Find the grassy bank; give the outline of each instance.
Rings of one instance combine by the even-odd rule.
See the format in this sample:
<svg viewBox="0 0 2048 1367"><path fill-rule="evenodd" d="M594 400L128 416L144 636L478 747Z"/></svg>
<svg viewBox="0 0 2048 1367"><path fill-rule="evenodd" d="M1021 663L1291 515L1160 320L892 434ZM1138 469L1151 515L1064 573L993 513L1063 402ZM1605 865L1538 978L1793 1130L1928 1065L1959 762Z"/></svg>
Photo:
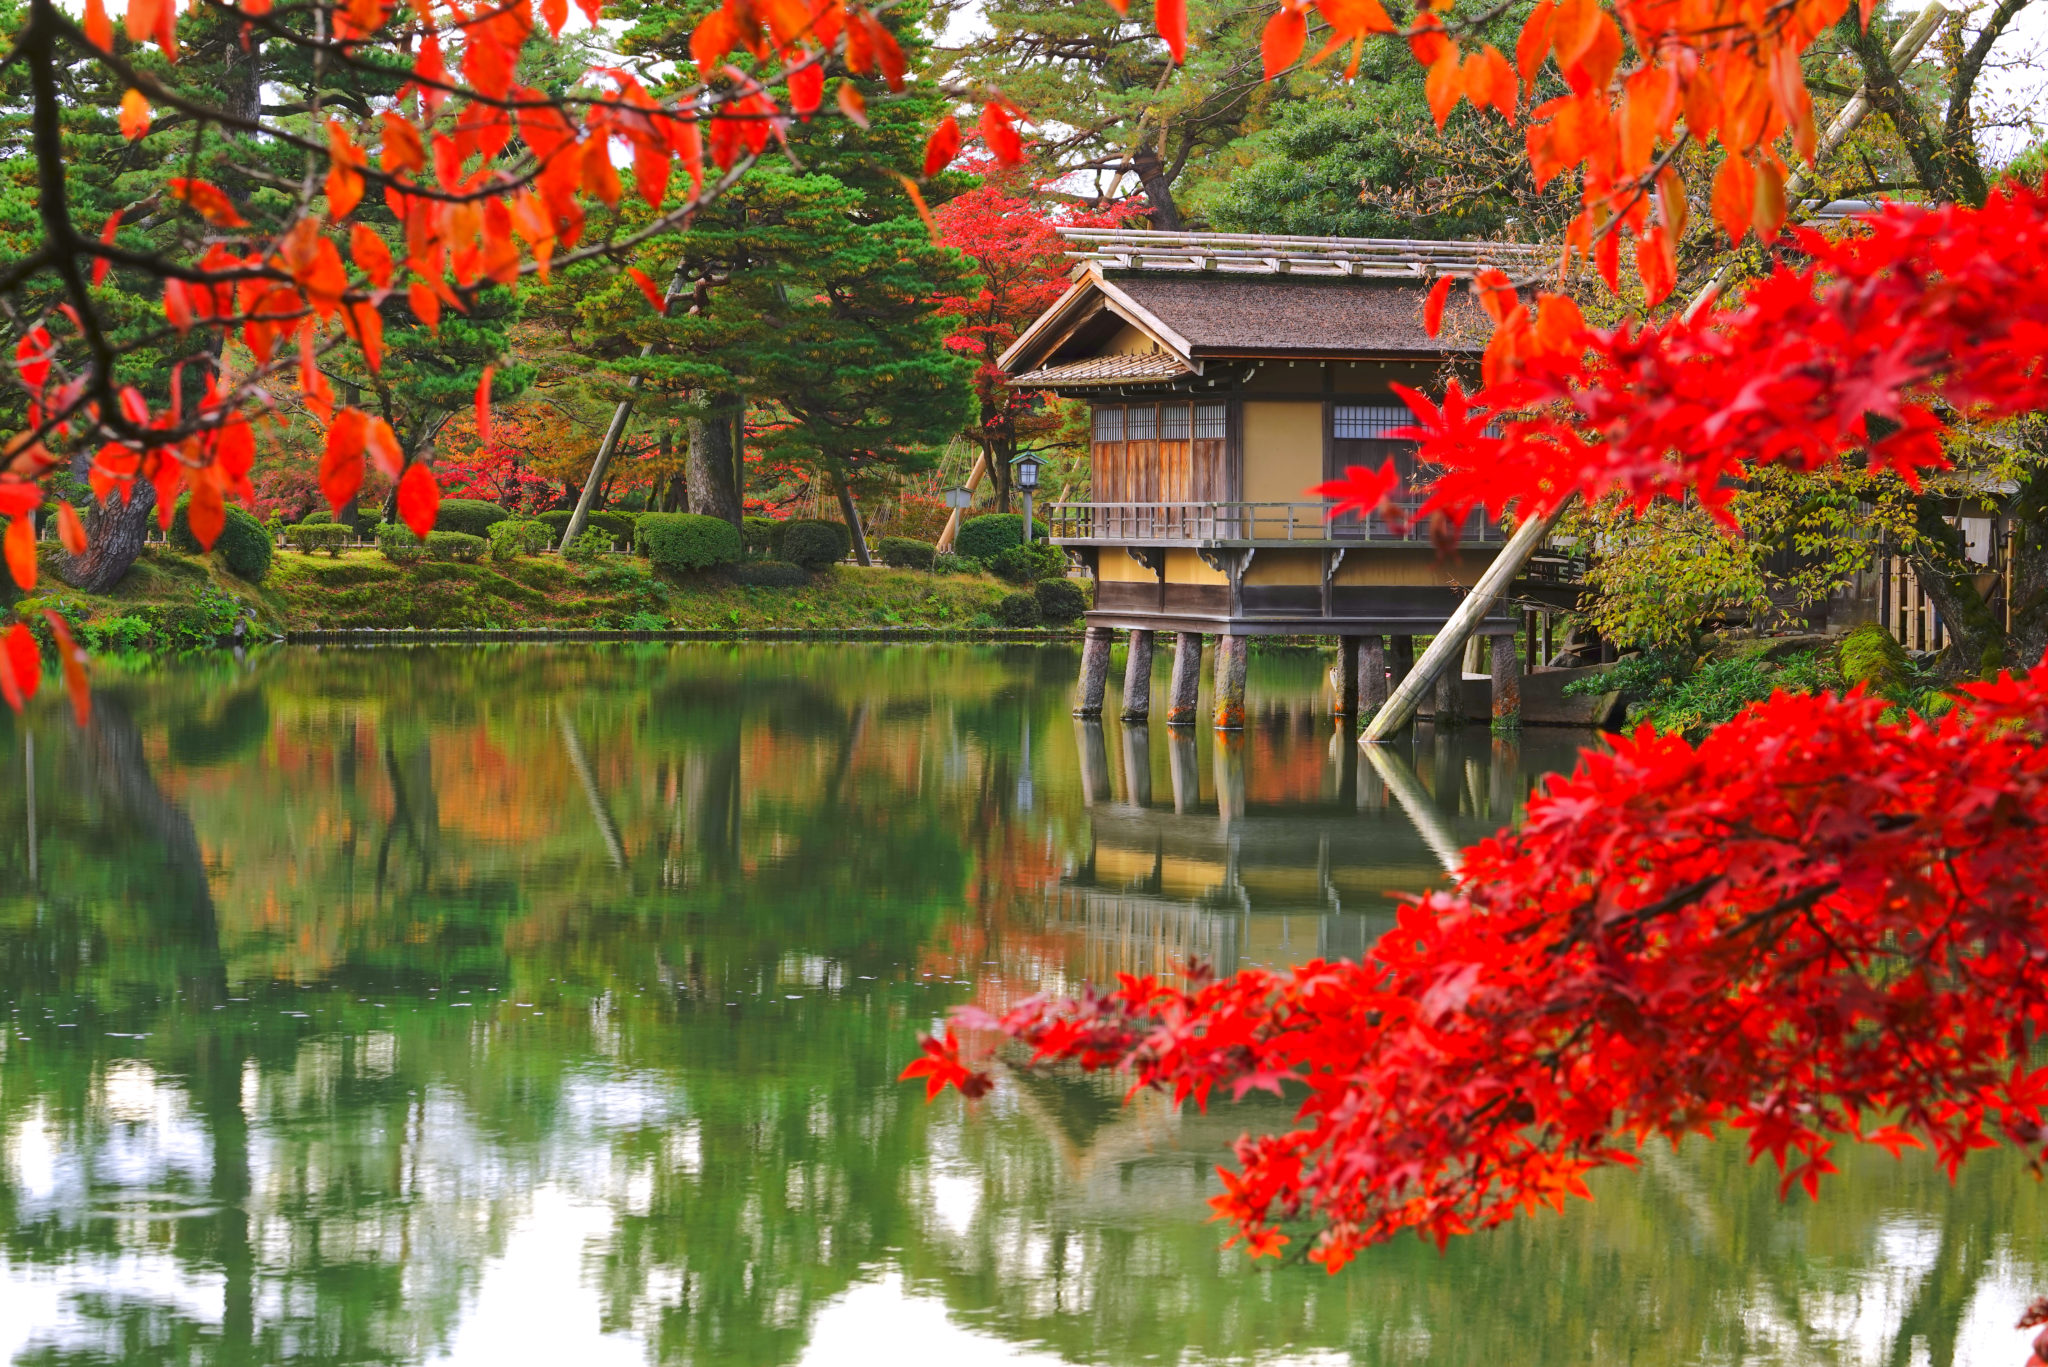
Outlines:
<svg viewBox="0 0 2048 1367"><path fill-rule="evenodd" d="M906 626L968 631L996 626L990 611L1013 587L987 576L942 575L884 568L832 567L796 589L740 586L715 573L675 579L652 573L644 560L620 556L585 565L551 557L521 557L510 562L393 564L375 550L346 550L337 558L280 551L264 584L254 587L228 573L214 556L195 556L153 544L117 588L106 595L78 594L47 574L32 606L60 607L95 649L179 649L206 644L233 630L236 618L248 614L262 634L360 628L490 630L838 629Z"/></svg>

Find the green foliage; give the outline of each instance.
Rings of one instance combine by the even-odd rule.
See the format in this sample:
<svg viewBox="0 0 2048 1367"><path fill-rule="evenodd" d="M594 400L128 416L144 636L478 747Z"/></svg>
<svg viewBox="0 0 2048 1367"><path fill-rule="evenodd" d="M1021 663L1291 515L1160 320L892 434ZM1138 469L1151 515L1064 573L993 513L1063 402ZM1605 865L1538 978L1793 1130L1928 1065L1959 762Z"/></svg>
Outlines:
<svg viewBox="0 0 2048 1367"><path fill-rule="evenodd" d="M725 520L704 515L683 513L651 513L641 516L638 525L638 546L656 567L678 572L699 571L733 563L741 558L743 548L740 530Z"/></svg>
<svg viewBox="0 0 2048 1367"><path fill-rule="evenodd" d="M810 570L818 570L842 560L851 548L851 534L842 523L817 520L795 520L785 524L779 543L781 558Z"/></svg>
<svg viewBox="0 0 2048 1367"><path fill-rule="evenodd" d="M535 520L507 520L490 524L487 534L491 557L495 561L508 561L520 556L537 554L551 548L555 536L545 523Z"/></svg>
<svg viewBox="0 0 2048 1367"><path fill-rule="evenodd" d="M574 543L564 547L561 553L569 562L581 564L590 564L600 560L612 551L613 543L611 535L602 529L595 527L587 527Z"/></svg>
<svg viewBox="0 0 2048 1367"><path fill-rule="evenodd" d="M268 573L273 559L273 539L266 527L245 510L235 505L225 507L224 524L214 547L231 573L251 584L260 583ZM167 538L174 547L195 554L203 552L191 531L187 517L190 499L180 499Z"/></svg>
<svg viewBox="0 0 2048 1367"><path fill-rule="evenodd" d="M1562 692L1567 696L1597 696L1618 691L1631 698L1641 698L1667 693L1691 674L1695 664L1697 652L1682 647L1677 649L1645 650L1630 655L1602 673L1580 677L1566 684Z"/></svg>
<svg viewBox="0 0 2048 1367"><path fill-rule="evenodd" d="M305 514L301 521L301 525L320 524L332 524L338 521L331 509L317 508Z"/></svg>
<svg viewBox="0 0 2048 1367"><path fill-rule="evenodd" d="M957 554L949 553L941 553L934 556L932 568L935 573L951 575L971 575L983 573L983 569L979 562Z"/></svg>
<svg viewBox="0 0 2048 1367"><path fill-rule="evenodd" d="M989 560L989 568L998 578L1020 585L1032 584L1042 579L1059 577L1067 570L1068 562L1064 552L1044 541L1009 546Z"/></svg>
<svg viewBox="0 0 2048 1367"><path fill-rule="evenodd" d="M988 514L963 520L955 541L955 553L973 560L990 561L1004 550L1023 544L1022 528L1023 520L1021 514ZM1041 541L1049 534L1045 525L1034 518L1034 539Z"/></svg>
<svg viewBox="0 0 2048 1367"><path fill-rule="evenodd" d="M404 523L387 523L377 525L375 537L379 550L386 559L395 564L406 565L418 563L426 556L426 546Z"/></svg>
<svg viewBox="0 0 2048 1367"><path fill-rule="evenodd" d="M911 538L890 536L881 538L876 547L881 563L894 567L929 570L933 567L934 548L931 543Z"/></svg>
<svg viewBox="0 0 2048 1367"><path fill-rule="evenodd" d="M741 535L746 552L755 555L773 554L777 549L781 532L785 524L781 520L762 517L749 516L742 519Z"/></svg>
<svg viewBox="0 0 2048 1367"><path fill-rule="evenodd" d="M639 514L600 510L589 513L586 518L586 530L597 529L606 532L614 544L632 544ZM552 534L551 544L559 542L573 516L573 511L556 509L543 512L536 518L549 528Z"/></svg>
<svg viewBox="0 0 2048 1367"><path fill-rule="evenodd" d="M474 563L481 560L490 544L484 537L463 532L437 529L427 535L425 550L430 559L441 562Z"/></svg>
<svg viewBox="0 0 2048 1367"><path fill-rule="evenodd" d="M1885 627L1872 623L1857 627L1842 638L1838 653L1840 672L1846 685L1864 684L1871 693L1901 701L1908 697L1912 682L1911 665L1904 649Z"/></svg>
<svg viewBox="0 0 2048 1367"><path fill-rule="evenodd" d="M1567 694L1602 693L1619 689L1629 700L1628 717L1631 724L1646 723L1663 732L1677 732L1694 741L1753 702L1763 701L1775 692L1810 693L1841 688L1841 675L1825 655L1807 650L1772 660L1765 645L1730 658L1706 658L1690 665L1676 652L1646 652L1598 676L1574 681L1566 689Z"/></svg>
<svg viewBox="0 0 2048 1367"><path fill-rule="evenodd" d="M1089 607L1088 596L1081 584L1073 580L1061 577L1040 579L1034 586L1033 592L1044 621L1050 624L1065 625L1081 619Z"/></svg>
<svg viewBox="0 0 2048 1367"><path fill-rule="evenodd" d="M324 547L332 557L338 558L342 547L354 537L353 529L345 525L330 522L326 523L301 523L286 528L286 536L289 543L305 554L312 554Z"/></svg>
<svg viewBox="0 0 2048 1367"><path fill-rule="evenodd" d="M440 502L435 524L436 530L482 538L487 536L489 528L496 523L510 519L512 515L504 507L481 500L450 498Z"/></svg>
<svg viewBox="0 0 2048 1367"><path fill-rule="evenodd" d="M1017 592L1006 595L995 605L992 615L999 624L1005 627L1018 628L1036 627L1042 624L1043 616L1038 598L1032 593Z"/></svg>
<svg viewBox="0 0 2048 1367"><path fill-rule="evenodd" d="M730 565L726 570L727 577L735 584L771 588L801 588L811 584L812 576L800 566L783 561L761 560Z"/></svg>

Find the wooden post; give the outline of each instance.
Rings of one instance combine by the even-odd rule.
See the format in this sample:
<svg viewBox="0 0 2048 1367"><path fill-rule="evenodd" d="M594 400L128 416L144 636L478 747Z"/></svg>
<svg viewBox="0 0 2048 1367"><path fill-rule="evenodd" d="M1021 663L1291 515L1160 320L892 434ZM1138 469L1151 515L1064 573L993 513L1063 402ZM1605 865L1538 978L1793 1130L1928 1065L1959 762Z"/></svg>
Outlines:
<svg viewBox="0 0 2048 1367"><path fill-rule="evenodd" d="M953 508L935 546L935 553L946 553L951 552L966 510ZM976 458L964 486L971 494L975 490L988 468L986 453Z"/></svg>
<svg viewBox="0 0 2048 1367"><path fill-rule="evenodd" d="M1520 660L1514 637L1505 633L1491 637L1491 679L1492 727L1497 732L1511 732L1519 728L1521 709L1521 675Z"/></svg>
<svg viewBox="0 0 2048 1367"><path fill-rule="evenodd" d="M1192 726L1197 720L1203 639L1200 633L1181 632L1176 634L1175 651L1170 686L1167 722L1169 726Z"/></svg>
<svg viewBox="0 0 2048 1367"><path fill-rule="evenodd" d="M1214 659L1215 691L1214 727L1226 731L1242 731L1245 722L1244 705L1248 657L1249 637L1226 634L1219 637Z"/></svg>
<svg viewBox="0 0 2048 1367"><path fill-rule="evenodd" d="M1335 678L1336 691L1335 714L1341 717L1353 717L1357 715L1361 699L1360 688L1360 676L1361 638L1356 636L1344 636L1339 638L1339 660Z"/></svg>
<svg viewBox="0 0 2048 1367"><path fill-rule="evenodd" d="M1089 627L1085 632L1076 703L1073 715L1079 718L1095 718L1100 716L1110 662L1112 633L1108 628Z"/></svg>
<svg viewBox="0 0 2048 1367"><path fill-rule="evenodd" d="M1395 635L1391 639L1393 649L1391 658L1390 687L1397 691L1413 669L1415 662L1415 648L1413 635Z"/></svg>
<svg viewBox="0 0 2048 1367"><path fill-rule="evenodd" d="M1463 683L1463 672L1458 662L1454 661L1439 672L1435 680L1433 722L1439 732L1462 725L1464 720L1462 703Z"/></svg>
<svg viewBox="0 0 2048 1367"><path fill-rule="evenodd" d="M1358 657L1356 674L1360 715L1369 716L1384 704L1389 694L1385 638L1379 634L1360 638L1361 647Z"/></svg>
<svg viewBox="0 0 2048 1367"><path fill-rule="evenodd" d="M1132 630L1129 634L1127 662L1123 691L1122 719L1131 722L1147 721L1149 716L1155 633L1147 630Z"/></svg>

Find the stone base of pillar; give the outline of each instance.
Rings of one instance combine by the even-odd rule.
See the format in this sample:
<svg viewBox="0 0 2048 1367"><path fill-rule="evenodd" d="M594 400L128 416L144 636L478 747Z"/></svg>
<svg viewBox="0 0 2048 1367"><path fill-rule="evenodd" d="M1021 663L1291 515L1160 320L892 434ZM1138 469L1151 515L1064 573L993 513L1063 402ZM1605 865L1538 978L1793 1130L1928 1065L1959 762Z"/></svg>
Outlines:
<svg viewBox="0 0 2048 1367"><path fill-rule="evenodd" d="M1154 645L1154 632L1133 629L1129 635L1127 666L1124 682L1122 719L1129 722L1146 721L1149 717Z"/></svg>
<svg viewBox="0 0 2048 1367"><path fill-rule="evenodd" d="M1171 726L1193 726L1198 720L1200 676L1203 639L1200 633L1176 632L1174 660L1169 691L1167 723Z"/></svg>
<svg viewBox="0 0 2048 1367"><path fill-rule="evenodd" d="M1339 660L1333 681L1335 685L1335 715L1343 717L1355 717L1358 713L1360 702L1360 637L1346 636L1339 639Z"/></svg>
<svg viewBox="0 0 2048 1367"><path fill-rule="evenodd" d="M1455 728L1463 724L1463 672L1460 662L1453 660L1446 663L1434 682L1434 709L1433 724L1440 730Z"/></svg>
<svg viewBox="0 0 2048 1367"><path fill-rule="evenodd" d="M1250 638L1245 636L1224 635L1219 637L1214 659L1215 693L1214 727L1219 730L1232 731L1243 730L1245 720L1244 702Z"/></svg>
<svg viewBox="0 0 2048 1367"><path fill-rule="evenodd" d="M1521 664L1514 637L1510 635L1497 635L1491 638L1491 701L1492 727L1497 732L1511 732L1519 728L1521 717Z"/></svg>
<svg viewBox="0 0 2048 1367"><path fill-rule="evenodd" d="M1090 627L1085 632L1074 716L1080 718L1096 718L1101 712L1110 662L1113 633L1108 629Z"/></svg>

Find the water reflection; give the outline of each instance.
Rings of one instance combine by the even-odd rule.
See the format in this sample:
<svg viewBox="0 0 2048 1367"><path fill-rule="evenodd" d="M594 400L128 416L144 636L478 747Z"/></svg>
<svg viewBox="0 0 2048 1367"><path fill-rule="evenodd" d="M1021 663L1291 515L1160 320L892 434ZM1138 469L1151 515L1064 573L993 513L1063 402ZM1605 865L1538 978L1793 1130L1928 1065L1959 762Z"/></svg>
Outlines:
<svg viewBox="0 0 2048 1367"><path fill-rule="evenodd" d="M1200 1218L1215 1162L1241 1128L1285 1119L1270 1105L1182 1116L1148 1098L1126 1108L1114 1079L1027 1078L973 1110L896 1086L914 1031L950 1007L1207 957L1224 968L1359 951L1390 921L1387 893L1436 881L1459 846L1512 816L1536 774L1570 760L1570 737L1415 734L1395 752L1364 758L1319 712L1314 658L1261 657L1245 736L1074 724L1065 711L1073 657L1062 650L656 647L577 650L291 652L107 682L84 735L53 706L0 733L12 766L0 802L0 1360L28 1363L845 1362L2009 1362L2013 1308L2046 1279L2039 1189L2003 1154L1978 1162L1951 1188L1923 1164L1855 1154L1822 1206L1784 1205L1733 1145L1697 1145L1601 1183L1599 1204L1453 1247L1382 1249L1346 1277L1243 1263Z"/></svg>

